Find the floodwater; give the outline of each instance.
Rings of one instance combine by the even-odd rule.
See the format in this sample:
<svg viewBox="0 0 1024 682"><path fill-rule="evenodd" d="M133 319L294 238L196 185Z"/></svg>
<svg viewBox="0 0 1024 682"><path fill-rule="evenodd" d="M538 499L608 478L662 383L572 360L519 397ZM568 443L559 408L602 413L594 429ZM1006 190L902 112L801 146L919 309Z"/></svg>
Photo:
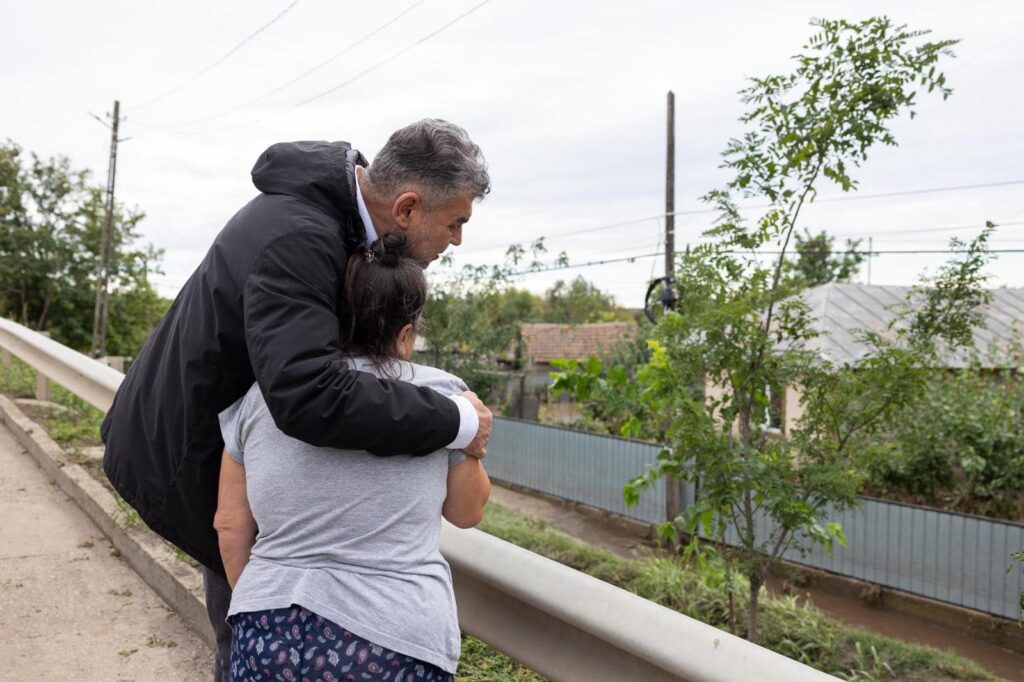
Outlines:
<svg viewBox="0 0 1024 682"><path fill-rule="evenodd" d="M956 630L917 618L869 606L858 599L832 594L814 587L801 587L796 592L836 620L877 633L905 641L951 650L974 661L991 672L1013 682L1024 682L1024 656ZM546 519L552 526L586 542L604 547L626 558L649 556L655 549L622 525L597 518L544 498L494 485L491 496L492 502L527 515ZM769 589L781 593L782 579L769 580Z"/></svg>

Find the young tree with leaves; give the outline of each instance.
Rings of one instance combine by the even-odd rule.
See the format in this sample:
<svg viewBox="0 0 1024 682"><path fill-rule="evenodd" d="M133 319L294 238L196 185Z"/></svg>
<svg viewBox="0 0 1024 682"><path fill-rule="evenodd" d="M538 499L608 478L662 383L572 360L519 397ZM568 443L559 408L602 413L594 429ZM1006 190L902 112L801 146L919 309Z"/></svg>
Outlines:
<svg viewBox="0 0 1024 682"><path fill-rule="evenodd" d="M725 556L747 581L745 636L758 639L758 598L772 564L790 549L845 541L840 526L827 520L832 513L856 504L862 478L855 466L856 455L895 409L921 391L923 372L943 344L961 343L984 297L980 270L986 259L987 231L933 281L921 284L898 322L885 334L864 332L863 340L873 351L859 362L833 364L813 352L814 328L809 307L783 283L784 267L802 211L825 181L849 192L858 186L851 174L876 144L895 145L889 125L898 115L913 114L917 90L937 91L945 99L951 92L936 66L955 41L923 42L925 32L911 31L882 17L858 22L821 20L790 74L754 78L740 96L751 109L741 119L748 131L727 143L723 166L734 174L726 189L711 192L704 198L719 212L716 224L705 234L712 239L679 258L675 276L681 304L658 320L649 341L651 358L630 381L611 381L617 370L586 365L570 365L555 384L558 389L600 391L603 383L619 391L612 404L630 404L634 410L623 427L624 435L664 434L666 446L648 472L627 484L625 496L631 502L663 476L700 484L698 501L663 529L672 535L680 527L723 541L729 529L736 547ZM787 386L801 389L803 414L786 439L771 429L772 394ZM753 224L743 219L733 197L737 194L770 204ZM767 264L757 251L773 243L781 255Z"/></svg>

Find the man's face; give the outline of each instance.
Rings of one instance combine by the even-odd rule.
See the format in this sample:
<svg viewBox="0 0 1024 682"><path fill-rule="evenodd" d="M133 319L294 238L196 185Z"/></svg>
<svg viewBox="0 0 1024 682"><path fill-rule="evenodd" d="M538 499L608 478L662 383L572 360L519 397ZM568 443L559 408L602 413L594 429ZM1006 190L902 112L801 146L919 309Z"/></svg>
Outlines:
<svg viewBox="0 0 1024 682"><path fill-rule="evenodd" d="M410 223L406 230L410 254L425 267L438 258L449 245L460 246L462 239L462 227L472 216L473 196L466 195L456 197L444 203L425 210L415 211L410 217Z"/></svg>

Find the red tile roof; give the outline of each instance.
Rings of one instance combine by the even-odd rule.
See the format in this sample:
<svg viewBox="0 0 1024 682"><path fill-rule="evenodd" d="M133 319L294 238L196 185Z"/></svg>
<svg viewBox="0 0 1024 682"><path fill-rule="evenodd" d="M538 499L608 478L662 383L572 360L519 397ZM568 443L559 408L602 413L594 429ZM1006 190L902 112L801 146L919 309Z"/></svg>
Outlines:
<svg viewBox="0 0 1024 682"><path fill-rule="evenodd" d="M534 363L547 363L554 359L569 359L584 360L592 354L599 355L606 353L621 342L635 337L637 329L633 322L612 322L580 325L539 323L533 324L522 323L520 327L526 355Z"/></svg>

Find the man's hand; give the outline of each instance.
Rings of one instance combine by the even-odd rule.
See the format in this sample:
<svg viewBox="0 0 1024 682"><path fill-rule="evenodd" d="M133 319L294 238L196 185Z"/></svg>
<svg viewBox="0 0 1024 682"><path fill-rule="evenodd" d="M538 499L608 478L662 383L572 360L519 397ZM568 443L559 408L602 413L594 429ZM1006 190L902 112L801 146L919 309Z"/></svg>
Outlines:
<svg viewBox="0 0 1024 682"><path fill-rule="evenodd" d="M491 411L486 407L474 392L466 391L460 395L467 399L477 412L479 423L476 435L469 445L463 449L466 454L477 459L483 459L486 455L486 447L492 430L493 418Z"/></svg>

